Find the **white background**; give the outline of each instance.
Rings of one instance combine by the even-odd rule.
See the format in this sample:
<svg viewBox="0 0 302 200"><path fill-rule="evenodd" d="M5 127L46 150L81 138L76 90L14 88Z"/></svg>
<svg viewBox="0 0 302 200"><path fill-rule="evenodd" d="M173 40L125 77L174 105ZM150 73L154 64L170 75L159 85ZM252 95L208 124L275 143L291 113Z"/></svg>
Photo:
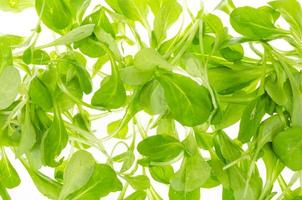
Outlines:
<svg viewBox="0 0 302 200"><path fill-rule="evenodd" d="M38 20L36 13L34 9L28 9L18 14L12 13L0 12L0 34L12 34L21 35L27 37L31 34L31 30L35 28ZM15 155L9 154L10 159L20 176L22 181L21 185L16 188L9 191L10 194L13 200L22 200L26 199L35 200L40 200L47 199L39 193L28 174L19 161L14 158ZM201 199L210 200L217 200L221 199L221 186L210 190L202 189L201 192ZM249 6L257 7L265 4L266 1L262 0L234 0L235 6L251 5ZM43 34L39 41L42 44L54 40L54 35L45 28L43 26ZM163 199L167 199L167 186L158 183L154 183L155 189L161 194ZM205 0L204 3L206 12L212 12L213 8L220 2L216 0ZM187 4L192 11L196 12L199 7L201 1L197 0L187 0ZM238 125L228 128L227 131L233 138L238 134ZM221 12L214 12L222 17L224 24L230 28L228 15ZM96 151L92 151L94 156L101 162L104 162L104 158ZM104 131L104 126L100 125L94 127L98 134ZM102 3L104 1L92 0L93 1L89 10L90 12L95 5ZM265 171L262 163L260 163L260 172L264 178L265 176ZM118 193L111 195L104 199L115 200ZM289 180L290 176L290 172L285 169L285 179ZM52 171L48 169L42 169L47 174L52 176ZM111 121L115 120L117 116L113 116L106 119L106 120ZM108 149L112 148L112 144L109 143L105 145ZM177 32L175 27L169 31L170 33ZM234 35L236 33L230 29L230 33ZM133 50L129 49L129 53L134 54ZM249 56L253 56L250 52L246 52ZM275 190L280 190L277 186Z"/></svg>

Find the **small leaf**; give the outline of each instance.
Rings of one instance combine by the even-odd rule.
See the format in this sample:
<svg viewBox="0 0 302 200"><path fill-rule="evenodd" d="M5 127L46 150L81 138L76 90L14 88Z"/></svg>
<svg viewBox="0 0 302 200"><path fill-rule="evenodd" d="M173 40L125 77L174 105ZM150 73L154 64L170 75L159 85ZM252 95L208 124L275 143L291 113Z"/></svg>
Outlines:
<svg viewBox="0 0 302 200"><path fill-rule="evenodd" d="M251 102L245 109L242 116L240 123L240 127L238 137L239 140L243 142L248 142L252 137L256 135L257 131L261 121L265 113L265 109L267 104L267 101L266 97L261 97Z"/></svg>
<svg viewBox="0 0 302 200"><path fill-rule="evenodd" d="M176 139L170 136L166 135L156 135L147 138L140 142L137 147L139 153L149 158L150 160L160 162L168 161L173 159L179 155L183 150L183 145Z"/></svg>
<svg viewBox="0 0 302 200"><path fill-rule="evenodd" d="M93 24L87 24L78 27L67 33L63 36L59 38L48 44L43 45L37 48L40 48L38 49L46 48L54 46L65 45L70 45L70 44L84 39L91 35L93 33L95 25Z"/></svg>
<svg viewBox="0 0 302 200"><path fill-rule="evenodd" d="M50 92L44 83L37 77L35 77L31 82L29 89L29 95L33 103L39 106L46 111L53 107L52 97Z"/></svg>
<svg viewBox="0 0 302 200"><path fill-rule="evenodd" d="M37 10L37 15L40 16L43 23L51 29L57 32L62 32L60 31L66 28L72 23L73 17L69 9L64 0L46 0L48 1L42 0L36 0L35 2L36 12Z"/></svg>
<svg viewBox="0 0 302 200"><path fill-rule="evenodd" d="M150 71L154 70L156 66L158 66L164 69L170 69L173 67L163 58L162 58L160 54L153 49L151 48L144 48L137 53L134 58L134 66L139 69L143 71Z"/></svg>
<svg viewBox="0 0 302 200"><path fill-rule="evenodd" d="M21 128L21 137L18 149L17 148L17 153L20 155L24 153L28 153L33 147L35 144L37 140L36 136L36 132L30 117L30 113L29 106L26 106L25 114L24 118L23 125Z"/></svg>
<svg viewBox="0 0 302 200"><path fill-rule="evenodd" d="M28 49L24 51L23 55L23 59L24 63L28 64L43 65L48 65L50 61L50 58L48 54L44 51L39 49L29 48Z"/></svg>
<svg viewBox="0 0 302 200"><path fill-rule="evenodd" d="M147 176L141 175L137 175L139 176L132 176L134 177L128 176L126 176L124 177L127 182L134 188L132 189L139 190L144 190L149 188L150 186L150 182Z"/></svg>
<svg viewBox="0 0 302 200"><path fill-rule="evenodd" d="M21 182L19 176L6 155L4 151L1 159L0 162L0 175L1 185L2 185L7 188L14 188L18 186Z"/></svg>
<svg viewBox="0 0 302 200"><path fill-rule="evenodd" d="M180 192L192 192L198 189L207 181L210 176L211 169L209 165L207 163L199 154L200 153L197 153L191 157L186 157L184 158L180 168L175 174L170 181L171 187L174 190Z"/></svg>
<svg viewBox="0 0 302 200"><path fill-rule="evenodd" d="M151 166L149 167L149 171L153 179L161 183L168 184L170 183L170 180L173 175L174 175L174 171L172 166L168 165L164 166Z"/></svg>
<svg viewBox="0 0 302 200"><path fill-rule="evenodd" d="M118 4L118 9L120 9L125 16L130 19L135 21L139 21L145 26L146 26L146 22L147 14L148 9L146 1L136 0L117 0Z"/></svg>
<svg viewBox="0 0 302 200"><path fill-rule="evenodd" d="M0 75L2 71L5 67L8 67L13 65L13 59L12 50L6 43L0 42Z"/></svg>
<svg viewBox="0 0 302 200"><path fill-rule="evenodd" d="M157 43L160 44L166 38L166 34L168 30L171 26L177 20L180 15L182 11L182 7L181 6L177 1L173 1L169 0L170 1L165 1L160 7L156 15L155 14L154 27L154 33L156 37Z"/></svg>
<svg viewBox="0 0 302 200"><path fill-rule="evenodd" d="M107 109L115 109L120 107L125 103L126 99L126 92L123 84L119 76L115 75L111 75L111 76L106 78L102 81L100 89L96 91L96 92L92 98L91 103L93 105L103 107Z"/></svg>
<svg viewBox="0 0 302 200"><path fill-rule="evenodd" d="M68 140L68 136L63 121L57 116L55 116L54 120L48 130L45 132L43 136L41 145L42 159L45 165L53 167L55 167L59 165L61 161L59 163L55 160L60 154L67 144Z"/></svg>

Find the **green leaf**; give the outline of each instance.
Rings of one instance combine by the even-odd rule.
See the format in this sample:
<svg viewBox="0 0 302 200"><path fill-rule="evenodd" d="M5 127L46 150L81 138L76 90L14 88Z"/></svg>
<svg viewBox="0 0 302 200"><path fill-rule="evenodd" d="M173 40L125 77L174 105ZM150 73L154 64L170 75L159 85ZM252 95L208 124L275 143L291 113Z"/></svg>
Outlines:
<svg viewBox="0 0 302 200"><path fill-rule="evenodd" d="M97 39L101 42L107 45L108 47L114 55L118 58L120 58L120 52L118 48L117 42L116 41L111 34L106 32L102 27L98 26L97 26L94 31L94 33Z"/></svg>
<svg viewBox="0 0 302 200"><path fill-rule="evenodd" d="M115 133L115 132L119 126L121 122L121 120L117 120L115 121L114 121L109 124L108 123L107 130L108 134L110 135L114 133ZM128 132L128 126L124 126L121 130L120 129L114 137L116 138L125 139L126 139Z"/></svg>
<svg viewBox="0 0 302 200"><path fill-rule="evenodd" d="M302 135L302 129L293 127L277 134L273 139L273 147L274 151L278 157L286 166L295 171L301 170L302 168L302 145L301 141Z"/></svg>
<svg viewBox="0 0 302 200"><path fill-rule="evenodd" d="M88 37L93 33L95 25L93 24L87 24L78 27L72 30L61 37L49 43L38 47L38 48L43 49L41 48L46 48L54 46L67 45L69 45L75 42L81 41L82 40Z"/></svg>
<svg viewBox="0 0 302 200"><path fill-rule="evenodd" d="M28 49L24 51L23 55L23 59L24 63L28 64L43 65L48 65L50 61L50 57L49 56L45 51L37 49L29 48Z"/></svg>
<svg viewBox="0 0 302 200"><path fill-rule="evenodd" d="M53 107L52 97L50 92L44 83L37 77L36 77L31 81L29 89L29 95L33 103L41 107L42 109L47 110L48 110Z"/></svg>
<svg viewBox="0 0 302 200"><path fill-rule="evenodd" d="M208 70L208 72L210 83L219 94L229 94L244 88L248 86L266 74L263 68L258 68L254 67L254 68L235 70L225 67L216 67Z"/></svg>
<svg viewBox="0 0 302 200"><path fill-rule="evenodd" d="M140 21L144 26L148 25L146 21L148 9L146 1L136 0L117 0L118 2L119 7L123 14L128 18L135 21Z"/></svg>
<svg viewBox="0 0 302 200"><path fill-rule="evenodd" d="M167 106L165 101L164 92L163 88L160 85L157 81L153 81L146 84L145 85L142 89L140 96L140 103L145 112L152 114L162 114L167 111Z"/></svg>
<svg viewBox="0 0 302 200"><path fill-rule="evenodd" d="M201 124L207 121L209 117L212 110L212 105L209 93L207 89L189 78L181 75L175 74L158 74L157 78L164 90L166 101L169 107L174 118L182 124L186 126L196 126Z"/></svg>
<svg viewBox="0 0 302 200"><path fill-rule="evenodd" d="M33 0L26 0L18 1L6 0L2 0L0 3L0 10L4 11L13 12L20 12L27 8L34 7L35 3L35 1Z"/></svg>
<svg viewBox="0 0 302 200"><path fill-rule="evenodd" d="M153 49L151 48L144 48L137 53L134 58L134 66L139 69L143 71L151 71L153 70L158 66L164 69L170 69L173 67L163 58L162 58L160 54Z"/></svg>
<svg viewBox="0 0 302 200"><path fill-rule="evenodd" d="M85 185L79 190L75 192L68 197L68 199L76 200L85 199L99 199L106 196L111 192L114 192L119 191L122 189L122 185L120 181L117 179L116 174L112 169L112 168L107 165L101 164L96 164L95 167L94 172L87 184Z"/></svg>
<svg viewBox="0 0 302 200"><path fill-rule="evenodd" d="M168 184L170 183L170 180L173 175L174 175L174 171L172 166L168 165L164 166L151 166L149 167L149 171L153 179L161 183Z"/></svg>
<svg viewBox="0 0 302 200"><path fill-rule="evenodd" d="M71 25L73 18L72 20L73 17L70 10L68 6L64 0L36 0L35 2L36 12L37 10L37 15L41 17L41 19L45 25L51 29L56 32L60 32L64 29Z"/></svg>
<svg viewBox="0 0 302 200"><path fill-rule="evenodd" d="M0 74L1 72L4 68L12 65L13 63L13 59L12 50L6 43L0 42ZM5 41L7 41L6 38Z"/></svg>
<svg viewBox="0 0 302 200"><path fill-rule="evenodd" d="M88 37L75 43L75 48L79 48L82 53L90 57L95 58L100 57L105 55L105 51L104 51L102 46L99 42L94 39L90 37Z"/></svg>
<svg viewBox="0 0 302 200"><path fill-rule="evenodd" d="M264 95L264 97L260 97L257 99L251 102L245 109L242 115L242 117L240 123L240 127L238 137L239 140L245 143L249 141L252 137L256 135L258 128L263 117L265 113L265 109L267 105L267 99Z"/></svg>
<svg viewBox="0 0 302 200"><path fill-rule="evenodd" d="M233 44L231 45L227 45L227 46L220 49L219 52L223 58L224 58L229 61L234 62L239 61L243 58L244 54L244 50L242 46L239 44Z"/></svg>
<svg viewBox="0 0 302 200"><path fill-rule="evenodd" d="M133 193L126 197L125 200L145 200L147 196L147 193L144 191L137 191Z"/></svg>
<svg viewBox="0 0 302 200"><path fill-rule="evenodd" d="M117 0L105 0L106 3L114 10L119 13L123 13L122 12L119 6L119 1Z"/></svg>
<svg viewBox="0 0 302 200"><path fill-rule="evenodd" d="M200 189L196 189L196 190L190 192L178 191L173 190L172 186L171 188L170 186L169 193L169 199L178 200L200 200Z"/></svg>
<svg viewBox="0 0 302 200"><path fill-rule="evenodd" d="M76 52L71 52L73 53L70 53L62 59L60 64L64 66L62 66L63 69L66 68L66 74L68 77L68 73L69 73L76 76L79 82L81 89L84 93L89 94L92 90L92 83L90 75L86 69L85 70L86 61L85 57L84 57L80 54ZM73 77L72 75L70 79L74 78ZM69 69L72 68L73 70Z"/></svg>
<svg viewBox="0 0 302 200"><path fill-rule="evenodd" d="M156 135L147 138L140 142L137 147L139 153L147 157L151 160L157 162L163 162L171 160L177 157L183 150L183 145L176 139L170 136L166 135Z"/></svg>
<svg viewBox="0 0 302 200"><path fill-rule="evenodd" d="M56 159L60 154L67 144L68 140L68 135L63 122L61 118L57 116L55 116L54 120L49 128L44 134L42 140L41 146L42 158L43 163L48 166L55 167L59 165L62 161L57 162Z"/></svg>
<svg viewBox="0 0 302 200"><path fill-rule="evenodd" d="M175 174L170 181L171 187L174 190L178 192L191 192L195 191L201 187L208 179L210 176L211 169L209 165L207 163L199 154L200 153L195 153L193 156L189 157L185 157L183 160L180 168Z"/></svg>
<svg viewBox="0 0 302 200"><path fill-rule="evenodd" d="M76 21L76 22L80 23L82 20L82 18L91 1L92 0L65 0L70 10L71 14Z"/></svg>
<svg viewBox="0 0 302 200"><path fill-rule="evenodd" d="M64 171L63 186L58 199L64 199L69 195L83 187L88 182L94 171L95 163L95 161L93 157L88 152L84 151L79 151L75 153L74 153L72 157L70 159Z"/></svg>
<svg viewBox="0 0 302 200"><path fill-rule="evenodd" d="M6 191L6 187L5 189L0 183L0 195L3 200L11 200L11 198L7 190Z"/></svg>
<svg viewBox="0 0 302 200"><path fill-rule="evenodd" d="M21 137L19 145L17 151L18 154L20 155L24 153L28 153L34 146L37 141L36 131L31 120L30 115L30 111L29 106L26 106L24 119L23 124L23 125L21 128Z"/></svg>
<svg viewBox="0 0 302 200"><path fill-rule="evenodd" d="M100 89L96 91L92 98L91 103L93 105L103 107L107 109L115 109L120 107L123 106L126 100L126 92L123 84L119 76L117 75L112 75L102 80Z"/></svg>
<svg viewBox="0 0 302 200"><path fill-rule="evenodd" d="M124 176L124 179L134 188L132 189L139 190L144 190L149 188L150 186L150 182L147 176L143 175L139 175L137 176L132 176L134 177L128 176Z"/></svg>
<svg viewBox="0 0 302 200"><path fill-rule="evenodd" d="M154 33L158 44L159 44L166 39L166 34L168 30L176 21L179 17L182 11L182 7L181 6L178 2L169 0L170 1L165 1L160 7L156 15L155 14L154 25Z"/></svg>
<svg viewBox="0 0 302 200"><path fill-rule="evenodd" d="M4 44L8 46L15 47L13 46L17 46L21 44L25 41L25 38L21 36L8 34L4 34L6 35L0 35L0 43ZM7 48L3 50L7 51L11 51L10 50L9 48Z"/></svg>
<svg viewBox="0 0 302 200"><path fill-rule="evenodd" d="M4 151L2 151L2 157L0 161L0 175L1 185L2 185L7 188L14 188L20 185L21 181L18 174L10 162Z"/></svg>
<svg viewBox="0 0 302 200"><path fill-rule="evenodd" d="M135 158L134 153L130 150L127 151L118 155L114 157L113 156L113 161L117 162L121 162L123 163L121 169L120 168L120 173L122 173L130 169L133 164L134 164Z"/></svg>
<svg viewBox="0 0 302 200"><path fill-rule="evenodd" d="M258 40L265 39L269 39L273 37L278 34L282 34L282 31L278 29L274 26L274 21L273 21L270 13L262 9L257 9L252 7L246 6L245 7L241 7L234 9L230 16L230 20L231 24L236 31L241 34L247 37Z"/></svg>
<svg viewBox="0 0 302 200"><path fill-rule="evenodd" d="M134 66L130 66L128 67L123 68L119 71L122 81L126 84L127 84L131 86L136 86L143 85L149 81L153 78L153 70L148 71L139 69Z"/></svg>
<svg viewBox="0 0 302 200"><path fill-rule="evenodd" d="M212 48L215 50L217 50L218 46L219 48L227 38L228 37L227 32L227 30L223 25L220 19L220 18L213 14L207 14L204 19L207 26L209 26L211 30L215 33L216 36L215 41L215 47Z"/></svg>
<svg viewBox="0 0 302 200"><path fill-rule="evenodd" d="M274 1L268 2L270 3L268 4L281 13L282 17L284 17L286 21L290 24L292 30L295 30L300 32L301 35L302 31L302 18L301 20L302 14L302 9L300 3L296 0L278 0Z"/></svg>
<svg viewBox="0 0 302 200"><path fill-rule="evenodd" d="M30 167L23 163L28 172L37 188L42 194L51 199L57 199L59 195L62 185L59 183L51 179L40 172L32 169Z"/></svg>
<svg viewBox="0 0 302 200"><path fill-rule="evenodd" d="M1 84L0 93L0 97L1 95L0 102L0 110L4 109L8 107L13 103L16 98L17 97L19 88L21 84L21 78L19 74L19 71L14 67L6 67L1 71L0 69L0 86Z"/></svg>

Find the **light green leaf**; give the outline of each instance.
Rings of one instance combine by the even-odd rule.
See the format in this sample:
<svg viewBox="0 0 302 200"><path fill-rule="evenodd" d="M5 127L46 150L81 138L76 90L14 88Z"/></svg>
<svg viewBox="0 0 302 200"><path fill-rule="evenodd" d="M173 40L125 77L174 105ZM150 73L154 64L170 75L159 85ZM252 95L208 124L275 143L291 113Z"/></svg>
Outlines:
<svg viewBox="0 0 302 200"><path fill-rule="evenodd" d="M73 43L84 39L88 37L93 33L95 25L93 24L87 24L78 27L72 30L61 37L47 44L37 47L38 49L46 48L54 46L65 45L69 45Z"/></svg>
<svg viewBox="0 0 302 200"><path fill-rule="evenodd" d="M170 70L173 66L166 61L160 54L153 49L151 48L144 48L137 53L134 58L134 66L139 69L145 71L151 71L155 69L157 67L155 66L161 67L161 68Z"/></svg>
<svg viewBox="0 0 302 200"><path fill-rule="evenodd" d="M154 23L154 33L156 37L157 43L160 44L166 39L166 35L167 31L176 21L180 15L182 11L182 7L181 6L177 1L169 0L170 1L166 1L163 3L155 16Z"/></svg>
<svg viewBox="0 0 302 200"><path fill-rule="evenodd" d="M132 189L139 190L144 190L149 188L150 186L150 182L147 176L143 175L140 175L136 176L125 176L124 179L134 188Z"/></svg>
<svg viewBox="0 0 302 200"><path fill-rule="evenodd" d="M25 114L24 118L23 125L21 128L21 137L18 149L17 148L17 153L20 155L24 153L28 153L33 147L35 144L37 140L36 133L36 131L31 120L30 115L30 111L29 106L26 106Z"/></svg>
<svg viewBox="0 0 302 200"><path fill-rule="evenodd" d="M88 152L84 151L79 151L75 153L74 153L70 160L69 161L64 171L63 180L63 186L58 199L61 200L65 199L69 194L71 194L84 186L89 180L93 173L95 165L95 161L93 157Z"/></svg>
<svg viewBox="0 0 302 200"><path fill-rule="evenodd" d="M0 175L1 185L2 185L7 188L14 188L18 186L21 182L21 181L18 174L10 162L4 151L2 151L2 157L0 161Z"/></svg>
<svg viewBox="0 0 302 200"><path fill-rule="evenodd" d="M13 67L6 67L1 71L0 72L0 86L1 84L0 91L0 97L1 95L0 102L0 110L8 107L13 103L16 98L17 97L19 88L21 84L21 78L17 69Z"/></svg>
<svg viewBox="0 0 302 200"><path fill-rule="evenodd" d="M27 8L34 7L35 3L35 0L21 0L23 1L15 0L2 0L0 3L0 10L4 11L13 12L20 12Z"/></svg>

